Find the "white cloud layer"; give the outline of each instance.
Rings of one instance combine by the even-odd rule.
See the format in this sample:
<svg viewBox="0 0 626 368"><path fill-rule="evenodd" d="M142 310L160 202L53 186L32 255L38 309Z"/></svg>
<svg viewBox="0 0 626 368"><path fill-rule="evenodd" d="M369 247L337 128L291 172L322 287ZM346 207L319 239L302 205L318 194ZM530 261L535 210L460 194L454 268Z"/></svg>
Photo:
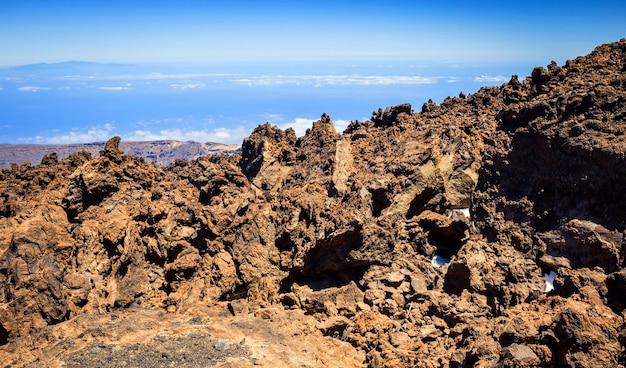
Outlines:
<svg viewBox="0 0 626 368"><path fill-rule="evenodd" d="M34 137L27 138L22 140L26 143L49 144L59 144L82 143L105 141L111 138L114 127L113 125L108 123L101 126L92 127L86 130L74 130L64 133L48 136L39 135Z"/></svg>
<svg viewBox="0 0 626 368"><path fill-rule="evenodd" d="M475 83L476 82L485 83L504 83L509 81L511 77L499 76L495 76L484 75L474 78Z"/></svg>
<svg viewBox="0 0 626 368"><path fill-rule="evenodd" d="M172 129L164 129L157 132L153 132L148 130L136 130L128 134L122 135L122 139L128 141L141 141L164 140L194 141L201 142L210 142L230 144L239 144L250 133L241 126L234 128L217 128L212 130L204 129L200 130Z"/></svg>
<svg viewBox="0 0 626 368"><path fill-rule="evenodd" d="M116 135L120 135L123 141L142 141L169 140L211 142L229 144L239 144L250 134L250 130L240 126L231 128L219 127L212 129L163 129L156 131L148 129L137 129L131 132L121 133L114 124L108 123L107 124L81 129L74 129L68 132L53 131L51 135L41 135L20 139L20 143L55 144L88 143L105 141ZM312 127L312 123L319 119L296 118L289 122L277 124L281 129L294 128L297 136L301 137ZM333 120L337 132L341 133L351 122L347 120Z"/></svg>
<svg viewBox="0 0 626 368"><path fill-rule="evenodd" d="M332 74L324 75L316 75L246 74L192 73L177 73L171 74L152 73L148 74L96 76L92 75L84 75L62 76L64 80L89 82L106 81L138 81L161 82L170 81L170 87L176 89L196 89L206 87L207 82L229 83L237 85L262 86L290 85L313 86L336 85L359 85L363 86L374 85L419 85L436 83L443 77L433 76L405 75L361 75L357 74L337 75Z"/></svg>
<svg viewBox="0 0 626 368"><path fill-rule="evenodd" d="M18 88L18 91L23 92L32 92L32 93L46 90L50 90L52 88L47 87L31 86L24 86Z"/></svg>
<svg viewBox="0 0 626 368"><path fill-rule="evenodd" d="M149 81L170 80L186 80L209 79L214 79L234 76L237 74L230 73L226 74L214 73L173 73L167 74L156 72L152 73L144 74L133 74L101 75L65 75L60 78L64 80L75 81L85 81L106 80L110 81L143 80Z"/></svg>
<svg viewBox="0 0 626 368"><path fill-rule="evenodd" d="M320 119L296 118L293 121L279 124L278 127L284 130L288 128L292 128L296 131L296 136L300 137L305 135L307 129L311 128L313 122ZM342 133L345 129L351 122L347 120L332 120L335 127L335 129L338 133Z"/></svg>
<svg viewBox="0 0 626 368"><path fill-rule="evenodd" d="M234 84L253 86L295 85L309 85L313 86L334 85L360 85L364 86L373 85L413 85L432 84L437 83L439 77L409 76L391 76L369 75L355 75L271 75L243 76L231 79L230 82Z"/></svg>
<svg viewBox="0 0 626 368"><path fill-rule="evenodd" d="M401 84L408 85L431 84L436 83L442 77L434 76L406 75L366 75L354 74L338 75L334 74L316 75L252 74L218 73L156 73L145 74L109 75L67 75L60 78L64 80L78 81L177 81L171 84L171 88L200 88L205 86L204 81L227 81L234 84L267 86L272 85L386 85ZM195 82L187 82L191 79Z"/></svg>
<svg viewBox="0 0 626 368"><path fill-rule="evenodd" d="M330 86L379 86L402 85L416 85L435 84L442 80L455 80L455 77L412 75L358 74L299 74L295 75L277 74L211 73L168 73L152 72L154 73L103 74L65 75L58 78L65 81L81 82L96 88L113 91L127 89L116 86L106 86L107 83L130 87L131 82L137 85L163 84L171 88L180 90L205 88L210 85L217 85L230 84L246 86L311 86L315 87ZM482 78L489 78L489 76L476 77L477 82ZM103 83L105 86L97 87Z"/></svg>
<svg viewBox="0 0 626 368"><path fill-rule="evenodd" d="M352 121L346 120L333 120L335 127L335 128L338 133L342 133L347 127L351 122Z"/></svg>
<svg viewBox="0 0 626 368"><path fill-rule="evenodd" d="M126 133L120 133L113 124L108 123L100 126L96 126L82 130L77 129L62 133L55 132L49 136L40 135L19 140L23 143L54 144L89 143L106 141L115 135L119 135L123 141L137 141L170 140L208 142L231 144L240 144L243 140L250 132L242 126L231 128L199 129L201 130L187 129L163 129L158 131L144 130L137 130Z"/></svg>
<svg viewBox="0 0 626 368"><path fill-rule="evenodd" d="M128 86L104 86L102 87L98 87L99 90L108 91L121 91L128 90L131 88Z"/></svg>
<svg viewBox="0 0 626 368"><path fill-rule="evenodd" d="M285 130L292 127L295 131L297 136L299 137L304 135L307 129L311 128L312 124L315 119L301 118L295 118L293 121L285 123L279 124L278 127L283 130Z"/></svg>
<svg viewBox="0 0 626 368"><path fill-rule="evenodd" d="M207 85L206 84L202 82L197 82L193 83L187 83L173 84L169 85L174 89L182 90L189 89L198 89L203 88Z"/></svg>

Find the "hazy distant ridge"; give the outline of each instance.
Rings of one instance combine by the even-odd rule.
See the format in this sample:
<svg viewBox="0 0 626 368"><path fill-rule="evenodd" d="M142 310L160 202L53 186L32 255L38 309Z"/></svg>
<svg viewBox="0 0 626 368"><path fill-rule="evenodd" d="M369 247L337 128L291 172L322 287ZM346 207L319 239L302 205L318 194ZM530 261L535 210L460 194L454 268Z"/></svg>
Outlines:
<svg viewBox="0 0 626 368"><path fill-rule="evenodd" d="M120 147L125 153L142 157L149 161L155 161L160 165L167 165L178 159L192 159L209 154L222 153L231 153L239 149L239 145L229 145L211 142L204 143L189 141L161 140L159 141L131 142L121 142ZM0 168L10 168L12 164L21 164L28 161L33 165L39 164L44 155L51 153L57 153L59 160L79 151L87 151L96 156L104 148L105 142L93 142L95 143L52 145L18 144L0 144Z"/></svg>

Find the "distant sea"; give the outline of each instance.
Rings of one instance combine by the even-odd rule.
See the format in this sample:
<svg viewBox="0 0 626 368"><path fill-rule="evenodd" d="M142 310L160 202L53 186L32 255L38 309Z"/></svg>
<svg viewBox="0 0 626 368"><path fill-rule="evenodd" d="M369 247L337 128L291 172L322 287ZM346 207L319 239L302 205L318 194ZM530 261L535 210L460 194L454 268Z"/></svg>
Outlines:
<svg viewBox="0 0 626 368"><path fill-rule="evenodd" d="M0 68L0 143L21 144L29 143L50 144L85 143L105 140L119 134L123 140L132 141L168 139L237 144L258 125L269 122L282 128L293 126L300 136L323 113L328 113L340 132L350 121L370 119L373 110L403 103L411 103L417 112L429 98L439 104L448 96L475 93L481 86L502 85L515 73L522 79L529 75L535 65L481 65L469 63L444 63L430 64L425 62L361 63L357 62L306 64L250 63L211 65L202 64L168 65L105 64L84 62L67 62L54 64L35 64Z"/></svg>

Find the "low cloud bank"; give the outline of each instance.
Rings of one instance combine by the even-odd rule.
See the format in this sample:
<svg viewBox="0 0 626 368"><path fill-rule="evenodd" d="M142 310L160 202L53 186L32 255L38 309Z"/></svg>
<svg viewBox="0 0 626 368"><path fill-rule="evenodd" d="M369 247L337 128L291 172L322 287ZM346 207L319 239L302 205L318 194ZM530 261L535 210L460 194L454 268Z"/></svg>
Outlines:
<svg viewBox="0 0 626 368"><path fill-rule="evenodd" d="M29 92L33 93L43 91L49 90L52 89L48 87L32 86L24 86L18 88L18 91L23 92Z"/></svg>
<svg viewBox="0 0 626 368"><path fill-rule="evenodd" d="M202 142L210 142L230 144L238 144L250 133L241 126L234 128L227 128L221 127L210 130L208 129L195 130L191 129L164 129L154 132L147 130L137 130L122 137L125 141L142 141L165 140L193 141Z"/></svg>
<svg viewBox="0 0 626 368"><path fill-rule="evenodd" d="M305 135L307 129L312 128L312 123L319 119L300 118L296 118L292 121L277 124L278 127L282 129L293 128L295 131L298 137ZM349 120L333 120L334 125L335 129L338 133L342 133L345 128L350 124Z"/></svg>
<svg viewBox="0 0 626 368"><path fill-rule="evenodd" d="M84 129L75 129L68 132L62 132L54 131L49 135L39 135L22 139L19 141L22 143L49 144L61 144L82 143L86 143L104 141L108 140L112 135L114 128L112 124L108 123L100 126L96 126Z"/></svg>
<svg viewBox="0 0 626 368"><path fill-rule="evenodd" d="M334 85L360 85L364 86L371 85L413 85L432 84L437 83L439 77L409 76L392 76L370 75L358 75L268 75L246 76L231 79L230 82L236 84L255 86L295 85L309 85L313 86Z"/></svg>
<svg viewBox="0 0 626 368"><path fill-rule="evenodd" d="M123 141L149 141L168 140L225 143L223 144L239 144L251 133L254 128L248 128L242 125L231 127L221 127L199 128L194 127L180 128L171 128L167 126L184 125L185 119L172 118L155 121L140 121L133 125L136 129L123 131L114 123L108 123L89 127L72 129L66 132L54 131L20 139L19 143L50 144L63 144L101 142L107 140L115 135L119 135ZM282 129L293 128L298 138L302 136L312 127L314 119L300 117L288 120L279 115L273 115L271 119L266 120ZM333 120L337 132L341 133L350 123L349 120ZM149 129L157 124L161 125L161 129Z"/></svg>
<svg viewBox="0 0 626 368"><path fill-rule="evenodd" d="M242 126L231 128L219 127L211 129L162 129L155 131L144 129L139 129L128 132L121 132L114 124L108 123L107 124L81 129L76 129L66 132L53 131L49 134L43 134L26 138L20 140L20 143L49 144L65 144L98 142L105 141L115 135L119 135L123 141L141 141L170 140L206 142L211 142L229 144L239 144L250 132Z"/></svg>

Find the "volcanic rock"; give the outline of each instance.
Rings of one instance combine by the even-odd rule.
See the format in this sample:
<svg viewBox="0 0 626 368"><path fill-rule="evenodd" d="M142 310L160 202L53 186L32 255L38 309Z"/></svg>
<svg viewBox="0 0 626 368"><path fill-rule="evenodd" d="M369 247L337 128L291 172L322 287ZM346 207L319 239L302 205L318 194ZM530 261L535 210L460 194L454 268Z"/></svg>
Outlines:
<svg viewBox="0 0 626 368"><path fill-rule="evenodd" d="M182 353L190 366L218 365L339 366L403 367L572 366L625 366L624 281L626 219L621 184L626 181L626 83L626 39L596 48L590 55L534 69L524 81L515 76L506 84L447 99L438 105L429 100L417 114L408 104L378 110L370 121L353 123L340 135L326 113L302 137L268 124L261 125L243 142L241 153L208 155L160 167L128 153L117 137L109 141L97 157L85 152L63 157L48 154L39 165L21 164L0 172L0 360L12 366L107 364L183 364ZM181 344L174 352L171 338ZM193 341L202 341L204 352Z"/></svg>

